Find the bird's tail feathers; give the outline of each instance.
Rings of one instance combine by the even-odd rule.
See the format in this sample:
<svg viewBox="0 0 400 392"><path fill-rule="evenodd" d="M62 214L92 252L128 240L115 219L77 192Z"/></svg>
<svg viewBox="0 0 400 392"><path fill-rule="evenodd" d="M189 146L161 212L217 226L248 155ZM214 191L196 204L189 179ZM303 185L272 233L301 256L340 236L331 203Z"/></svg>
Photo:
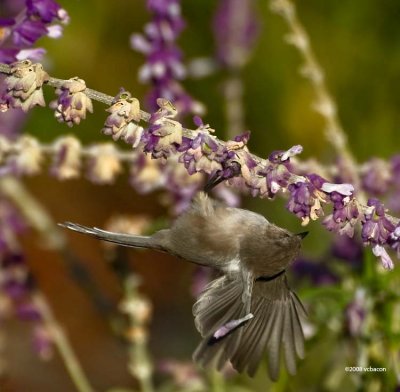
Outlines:
<svg viewBox="0 0 400 392"><path fill-rule="evenodd" d="M69 222L59 223L60 227L61 226L80 233L92 236L105 241L115 243L120 245L129 247L142 248L163 250L163 248L153 237L116 233L100 229L95 227L91 228L78 224Z"/></svg>

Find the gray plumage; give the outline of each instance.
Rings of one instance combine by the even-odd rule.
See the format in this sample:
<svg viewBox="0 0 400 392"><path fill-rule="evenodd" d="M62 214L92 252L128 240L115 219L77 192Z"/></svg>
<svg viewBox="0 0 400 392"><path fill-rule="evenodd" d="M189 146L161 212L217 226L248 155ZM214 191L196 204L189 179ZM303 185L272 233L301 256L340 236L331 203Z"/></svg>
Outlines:
<svg viewBox="0 0 400 392"><path fill-rule="evenodd" d="M295 235L284 229L270 223L262 216L247 210L227 207L211 199L204 193L199 193L188 210L179 217L169 229L159 231L151 236L138 236L116 233L67 222L61 225L72 230L125 246L152 249L167 252L194 263L215 268L221 271L223 275L209 284L204 290L193 307L195 324L203 339L193 355L195 361L204 366L213 366L221 369L226 362L230 361L235 369L253 376L266 352L268 359L268 368L271 379L276 380L279 375L282 352L287 370L291 374L296 374L296 357L304 358L304 338L300 320L306 313L298 297L288 287L285 270L299 253L302 235Z"/></svg>

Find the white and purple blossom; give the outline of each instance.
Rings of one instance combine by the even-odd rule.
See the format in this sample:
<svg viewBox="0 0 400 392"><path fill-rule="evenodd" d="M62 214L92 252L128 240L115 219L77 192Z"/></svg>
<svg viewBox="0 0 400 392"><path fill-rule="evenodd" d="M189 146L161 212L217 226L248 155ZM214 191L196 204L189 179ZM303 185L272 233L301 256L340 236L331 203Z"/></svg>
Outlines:
<svg viewBox="0 0 400 392"><path fill-rule="evenodd" d="M127 143L131 144L133 148L138 147L141 141L144 130L138 123L141 118L141 114L139 101L131 95L128 91L122 90L114 99L113 104L106 111L110 113L106 120L102 130L105 135L111 135L114 141L122 139Z"/></svg>
<svg viewBox="0 0 400 392"><path fill-rule="evenodd" d="M346 235L349 237L353 237L355 228L362 216L359 210L358 204L356 200L353 196L354 188L349 184L336 184L324 183L321 189L327 193L333 205L333 212L325 218L323 222L324 226L330 231L336 232L341 235Z"/></svg>
<svg viewBox="0 0 400 392"><path fill-rule="evenodd" d="M291 195L287 204L287 209L293 213L301 219L302 219L302 225L307 225L310 220L316 220L324 214L321 204L326 202L326 197L321 188L326 181L322 178L314 174L307 176L308 181L299 181L288 186L288 190Z"/></svg>
<svg viewBox="0 0 400 392"><path fill-rule="evenodd" d="M9 107L16 108L20 108L24 111L27 111L36 105L45 106L42 88L43 84L48 78L48 74L43 69L42 64L34 64L29 60L24 60L13 63L12 66L10 75L5 78L6 91L3 96L3 100Z"/></svg>
<svg viewBox="0 0 400 392"><path fill-rule="evenodd" d="M375 244L372 248L373 253L376 257L380 257L382 265L385 269L391 270L394 269L394 264L391 258L384 247L378 244Z"/></svg>
<svg viewBox="0 0 400 392"><path fill-rule="evenodd" d="M388 239L391 234L395 229L395 225L386 217L386 213L383 204L379 200L375 199L369 199L367 204L370 208L368 212L364 214L364 221L362 224L362 230L361 235L364 242L367 243L383 245L387 243Z"/></svg>
<svg viewBox="0 0 400 392"><path fill-rule="evenodd" d="M80 124L81 120L86 119L86 113L88 112L93 113L93 105L91 99L85 94L86 86L85 82L81 79L74 77L64 82L60 88L56 89L56 93L58 97L57 101L50 102L50 106L55 109L55 117L60 122L65 122L70 128L75 124Z"/></svg>
<svg viewBox="0 0 400 392"><path fill-rule="evenodd" d="M149 121L150 126L146 131L143 138L145 143L144 150L146 152L150 152L153 158L160 158L164 160L168 158L171 154L176 152L179 147L182 143L183 128L180 122L173 120L173 119L178 113L176 109L170 101L160 98L156 100L159 108L159 110L152 114Z"/></svg>

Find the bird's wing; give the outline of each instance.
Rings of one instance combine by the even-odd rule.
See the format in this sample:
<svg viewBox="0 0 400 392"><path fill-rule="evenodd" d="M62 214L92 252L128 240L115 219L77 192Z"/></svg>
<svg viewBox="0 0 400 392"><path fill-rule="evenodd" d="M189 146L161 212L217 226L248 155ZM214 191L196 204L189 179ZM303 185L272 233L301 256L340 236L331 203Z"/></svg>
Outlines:
<svg viewBox="0 0 400 392"><path fill-rule="evenodd" d="M256 281L253 288L252 312L255 318L243 328L240 347L231 359L233 367L240 372L246 371L250 376L254 375L265 353L267 353L269 374L272 380L277 380L279 375L281 359L280 352L283 347L285 365L288 371L292 375L296 373L296 357L304 358L304 337L300 317L305 317L306 313L300 301L294 292L290 291L284 274L271 281Z"/></svg>
<svg viewBox="0 0 400 392"><path fill-rule="evenodd" d="M277 380L279 373L281 360L280 353L283 346L286 368L290 374L296 374L296 357L304 358L304 338L300 318L305 315L305 310L295 293L288 289L285 274L277 276L274 280L255 281L252 294L251 310L252 318L246 319L246 309L242 300L243 284L240 279L230 280L226 277L220 278L209 285L194 306L194 311L196 326L202 335L203 339L194 354L195 361L204 366L209 365L221 368L226 361L230 361L235 369L240 372L247 372L250 376L254 375L265 353L267 354L269 374L272 380ZM215 340L215 335L220 333L221 327L229 325L231 319L240 322L221 338ZM245 321L240 324L241 319Z"/></svg>
<svg viewBox="0 0 400 392"><path fill-rule="evenodd" d="M246 316L246 311L244 303L242 302L243 284L239 277L223 276L208 284L193 307L193 312L195 319L195 325L203 338L193 355L194 361L203 366L212 366L221 369L234 353L240 341L239 337L242 330L240 323L237 328L230 333L225 334L222 339L213 339L216 332L226 325L234 320L239 320Z"/></svg>

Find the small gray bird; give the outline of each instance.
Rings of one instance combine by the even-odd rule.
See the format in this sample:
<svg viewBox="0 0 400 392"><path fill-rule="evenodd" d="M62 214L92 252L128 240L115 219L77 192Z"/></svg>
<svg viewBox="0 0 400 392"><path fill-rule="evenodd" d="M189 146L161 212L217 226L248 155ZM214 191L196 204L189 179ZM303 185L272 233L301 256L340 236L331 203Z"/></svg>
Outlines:
<svg viewBox="0 0 400 392"><path fill-rule="evenodd" d="M91 235L103 240L130 247L153 249L166 252L200 265L216 268L222 272L222 276L208 284L193 307L193 311L196 327L203 338L193 355L195 361L204 366L213 366L220 370L228 360L239 373L246 371L250 376L254 375L265 353L268 357L269 374L272 380L278 380L281 358L281 347L283 347L286 368L290 374L296 374L296 356L304 358L304 339L300 318L307 315L296 294L289 289L285 272L287 267L299 253L302 239L306 233L294 234L267 221L263 216L247 210L225 206L209 198L205 193L201 192L196 196L188 210L181 215L169 229L161 230L150 236L138 236L111 232L67 222L60 225L75 231Z"/></svg>

